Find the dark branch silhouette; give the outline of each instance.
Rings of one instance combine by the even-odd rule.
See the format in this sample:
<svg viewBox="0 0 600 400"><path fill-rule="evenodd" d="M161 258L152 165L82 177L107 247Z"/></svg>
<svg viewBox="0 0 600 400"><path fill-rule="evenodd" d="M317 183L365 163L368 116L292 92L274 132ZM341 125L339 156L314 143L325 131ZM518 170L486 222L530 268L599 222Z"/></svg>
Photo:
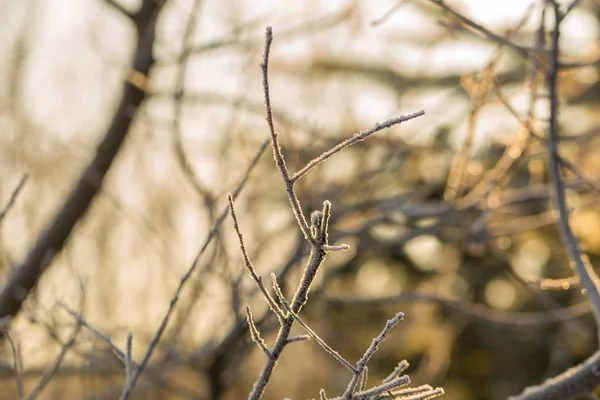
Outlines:
<svg viewBox="0 0 600 400"><path fill-rule="evenodd" d="M153 50L156 22L161 9L165 3L152 0L146 0L134 18L138 36L136 49L132 64L123 88L123 94L113 119L104 137L98 146L93 160L81 174L77 182L60 209L46 228L40 234L24 260L9 279L0 293L0 319L18 314L29 293L35 289L41 277L56 256L63 248L78 221L84 216L103 183L105 177L129 132L132 122L140 106L147 95L145 82L154 63Z"/></svg>

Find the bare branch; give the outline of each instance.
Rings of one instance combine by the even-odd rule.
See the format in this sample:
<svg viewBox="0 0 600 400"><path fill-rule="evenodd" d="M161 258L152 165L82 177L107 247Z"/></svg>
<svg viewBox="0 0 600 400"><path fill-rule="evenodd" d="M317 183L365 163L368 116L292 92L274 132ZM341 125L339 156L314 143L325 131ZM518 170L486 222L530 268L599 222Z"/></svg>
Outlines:
<svg viewBox="0 0 600 400"><path fill-rule="evenodd" d="M4 330L3 333L10 345L12 351L13 361L13 367L16 385L17 391L17 397L19 400L24 399L24 388L22 372L22 363L20 347L18 343L14 339L8 330Z"/></svg>
<svg viewBox="0 0 600 400"><path fill-rule="evenodd" d="M315 332L305 323L301 320L299 316L292 310L289 304L285 299L277 282L275 274L272 273L271 275L276 294L281 302L290 314L307 332L323 349L331 355L339 362L345 367L350 370L353 374L357 373L357 369L353 366L346 360L336 351L332 348Z"/></svg>
<svg viewBox="0 0 600 400"><path fill-rule="evenodd" d="M9 200L7 204L4 208L4 209L0 211L0 222L1 224L3 220L8 212L13 206L18 196L24 187L25 184L28 179L29 176L25 173L18 184L13 191Z"/></svg>
<svg viewBox="0 0 600 400"><path fill-rule="evenodd" d="M126 357L125 353L115 344L109 336L103 333L97 329L89 323L79 314L73 310L63 303L59 303L60 306L72 316L76 320L78 324L84 327L92 332L106 343L121 362L125 361Z"/></svg>
<svg viewBox="0 0 600 400"><path fill-rule="evenodd" d="M550 106L549 135L548 147L550 162L550 173L553 183L555 200L559 215L559 226L564 246L580 278L581 285L586 290L586 295L592 304L596 321L600 332L600 295L599 280L587 256L582 253L578 242L569 224L569 212L566 202L565 189L561 178L560 165L558 122L558 96L557 92L559 47L560 29L560 15L558 3L553 2L556 25L552 37L552 58L551 67L547 77Z"/></svg>
<svg viewBox="0 0 600 400"><path fill-rule="evenodd" d="M76 338L80 331L81 325L78 321L71 334L61 349L53 364L43 372L36 386L27 397L28 400L35 400L47 386L60 367L67 353L75 344Z"/></svg>
<svg viewBox="0 0 600 400"><path fill-rule="evenodd" d="M133 118L146 96L145 92L127 80L120 102L110 126L97 148L95 156L89 165L81 174L78 181L47 228L40 233L34 245L29 251L25 259L6 283L0 294L0 319L9 315L14 316L18 314L29 293L36 287L39 280L54 258L63 248L78 221L85 215L102 184L106 175L129 132ZM139 35L135 54L130 68L146 77L154 63L153 50L155 38L155 25L164 1L150 1L146 7L147 17L139 20Z"/></svg>
<svg viewBox="0 0 600 400"><path fill-rule="evenodd" d="M313 168L320 164L333 155L350 146L355 144L380 131L409 120L416 118L425 114L425 110L421 110L414 113L387 120L380 124L376 124L373 128L357 133L353 136L345 140L330 150L325 152L318 157L309 162L307 165L297 172L289 179L292 184L300 179Z"/></svg>
<svg viewBox="0 0 600 400"><path fill-rule="evenodd" d="M275 301L265 287L260 276L258 276L254 267L251 262L243 240L243 236L240 230L235 212L232 195L228 195L229 206L235 230L237 234L241 251L243 255L245 267L249 272L251 276L263 294L263 295L269 306L282 323L286 317ZM247 308L247 313L250 311Z"/></svg>
<svg viewBox="0 0 600 400"><path fill-rule="evenodd" d="M600 335L600 295L597 276L587 256L581 252L578 242L571 229L569 222L569 213L566 203L565 189L561 178L559 156L558 107L558 95L557 90L559 66L559 47L561 15L558 4L554 1L549 1L549 6L554 10L555 26L552 36L550 69L547 75L547 81L550 105L548 150L550 159L550 174L553 182L555 202L559 213L559 227L564 246L579 277L585 292L592 306ZM598 385L598 377L600 373L600 356L598 351L583 363L537 386L533 386L526 389L520 394L510 398L514 400L531 400L557 398L564 399L573 399L592 392Z"/></svg>
<svg viewBox="0 0 600 400"><path fill-rule="evenodd" d="M496 43L505 45L512 49L526 60L533 59L537 59L531 49L518 45L504 37L491 32L490 30L459 13L449 6L442 0L429 0L434 4L446 11L461 22L479 34Z"/></svg>
<svg viewBox="0 0 600 400"><path fill-rule="evenodd" d="M126 380L125 387L131 386L132 379L134 372L135 368L135 363L132 356L132 343L133 337L131 332L128 332L126 340L126 348L124 361L125 367L125 372Z"/></svg>
<svg viewBox="0 0 600 400"><path fill-rule="evenodd" d="M285 189L295 217L306 239L311 243L311 237L308 224L304 215L298 199L293 189L293 182L290 181L290 175L288 171L279 141L277 132L275 130L273 119L273 114L271 104L268 74L268 66L271 46L273 38L271 26L266 28L263 62L261 64L266 117L271 139L271 144L276 165L284 181Z"/></svg>
<svg viewBox="0 0 600 400"><path fill-rule="evenodd" d="M136 15L133 13L124 8L117 0L104 0L106 4L110 6L116 10L118 12L132 21L135 21Z"/></svg>
<svg viewBox="0 0 600 400"><path fill-rule="evenodd" d="M253 319L253 317L249 306L246 306L247 321L252 340L253 340L268 358L272 358L272 354L267 347L263 339L262 339Z"/></svg>
<svg viewBox="0 0 600 400"><path fill-rule="evenodd" d="M387 321L386 325L382 331L377 337L373 339L371 344L357 363L357 368L343 396L345 398L350 399L352 395L355 391L361 375L362 375L370 359L377 350L379 346L387 337L391 329L397 325L403 318L404 314L400 312L393 318ZM399 382L400 378L394 378L389 381L384 383L384 385L390 384L393 382ZM387 388L386 390L390 390L398 386ZM408 375L401 378L403 378L408 379Z"/></svg>

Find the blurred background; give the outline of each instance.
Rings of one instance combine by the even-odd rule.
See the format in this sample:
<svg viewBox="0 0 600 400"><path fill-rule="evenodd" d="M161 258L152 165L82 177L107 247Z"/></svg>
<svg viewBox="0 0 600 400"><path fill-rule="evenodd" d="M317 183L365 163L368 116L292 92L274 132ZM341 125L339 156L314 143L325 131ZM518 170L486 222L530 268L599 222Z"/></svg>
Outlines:
<svg viewBox="0 0 600 400"><path fill-rule="evenodd" d="M338 154L309 173L296 187L307 216L327 199L333 203L330 242L350 244L351 251L329 254L303 311L304 320L347 360L356 362L392 316L401 310L406 316L371 360L369 381L378 382L402 360L408 360L413 383L444 387L447 400L502 399L584 360L597 349L596 328L559 238L549 180L545 133L548 115L546 72L548 40L554 21L542 0L458 0L441 3L426 0L268 1L169 0L159 15L154 51L156 62L144 86L148 98L137 111L128 136L97 197L12 324L10 333L20 347L26 393L63 351L65 355L39 399L117 399L124 382L123 367L105 342L63 310L62 302L122 347L128 331L133 333L133 355L139 359L162 319L183 274L188 270L213 225L269 133L265 122L260 67L266 25L273 26L274 39L269 66L273 111L289 169L294 171L350 135L392 118L424 109L427 114L379 133ZM29 176L0 228L0 278L4 284L52 217L95 152L114 115L125 80L136 78L129 68L136 43L134 24L109 0L0 0L0 208L7 204L23 176ZM245 399L265 360L246 332L244 306L251 306L266 342L271 344L278 325L245 270L236 237L228 217L200 259L134 398L144 399ZM561 2L569 13L562 24L559 125L572 227L593 264L600 262L599 151L600 115L600 2L595 0ZM277 273L291 297L309 251L293 217L281 179L267 147L235 204L251 259L262 277ZM351 375L312 340L287 347L264 398L315 398L321 387L331 394L342 393ZM5 345L0 352L0 398L17 399L11 349ZM135 12L142 1L114 0L126 11Z"/></svg>

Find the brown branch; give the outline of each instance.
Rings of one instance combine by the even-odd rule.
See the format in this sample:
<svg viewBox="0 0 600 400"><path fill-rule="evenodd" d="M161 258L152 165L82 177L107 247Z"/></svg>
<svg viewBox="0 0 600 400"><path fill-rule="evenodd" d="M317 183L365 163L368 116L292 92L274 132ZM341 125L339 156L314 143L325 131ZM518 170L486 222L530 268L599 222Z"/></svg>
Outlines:
<svg viewBox="0 0 600 400"><path fill-rule="evenodd" d="M78 221L85 215L102 184L104 179L129 131L135 114L146 97L146 92L126 80L121 100L108 131L98 146L93 160L80 176L78 181L46 229L41 232L25 259L10 278L0 293L0 318L17 315L29 293L36 288L39 280L54 258L63 248ZM154 62L153 49L156 20L164 2L146 1L142 7L144 14L140 14L136 23L138 32L143 32L138 38L135 54L131 68L139 74L147 77Z"/></svg>
<svg viewBox="0 0 600 400"><path fill-rule="evenodd" d="M257 273L255 268L251 262L247 251L239 225L235 210L232 196L228 194L228 199L231 216L233 221L234 229L236 232L243 257L245 266L255 283L262 293L265 300L268 304L270 308L276 315L280 322L284 320L286 316L277 304L262 282L262 278ZM252 320L249 308L247 308L248 317L248 321Z"/></svg>
<svg viewBox="0 0 600 400"><path fill-rule="evenodd" d="M9 200L6 206L0 212L0 223L2 222L8 212L13 206L17 198L24 187L25 184L29 176L26 173L21 179L20 181L13 191Z"/></svg>
<svg viewBox="0 0 600 400"><path fill-rule="evenodd" d="M569 212L566 202L566 195L560 172L560 163L558 123L558 95L557 91L559 67L558 63L560 30L560 12L557 4L553 2L556 25L552 38L552 60L550 70L547 77L550 103L549 137L548 144L550 167L549 172L552 180L556 205L559 213L559 219L558 223L563 243L579 277L588 298L592 304L597 324L600 324L600 299L599 280L587 256L582 253L578 242L569 224Z"/></svg>
<svg viewBox="0 0 600 400"><path fill-rule="evenodd" d="M12 336L8 330L4 330L3 334L9 342L12 352L13 360L13 367L16 384L17 393L17 397L19 400L24 399L24 386L22 372L22 360L20 348L19 344L12 337Z"/></svg>
<svg viewBox="0 0 600 400"><path fill-rule="evenodd" d="M558 399L565 400L579 397L594 390L600 382L599 378L600 364L600 352L596 352L583 363L570 369L555 377L547 380L539 386L533 386L526 389L519 395L511 397L508 400L549 400Z"/></svg>
<svg viewBox="0 0 600 400"><path fill-rule="evenodd" d="M470 28L470 30L483 36L490 41L507 46L512 49L526 60L531 60L529 59L538 60L531 48L521 46L511 41L504 36L498 35L490 31L490 30L483 26L466 17L449 6L442 0L429 0L434 4L446 11L463 24Z"/></svg>
<svg viewBox="0 0 600 400"><path fill-rule="evenodd" d="M283 179L286 191L293 213L306 240L312 243L314 242L309 231L309 227L298 199L293 189L293 183L290 179L290 174L287 168L281 147L279 142L278 135L274 127L269 85L268 76L268 71L270 51L273 38L271 26L266 29L265 44L263 57L263 61L261 64L263 89L266 114L266 119L269 130L275 163Z"/></svg>
<svg viewBox="0 0 600 400"><path fill-rule="evenodd" d="M290 304L283 297L282 291L278 292L280 299L288 311L284 316L276 312L280 318L280 328L271 349L267 349L263 342L259 340L258 333L251 318L248 319L253 338L267 355L267 359L258 377L248 398L254 400L260 399L263 395L277 362L289 340L290 335L294 322L307 301L311 286L328 252L348 250L348 245L333 246L329 245L328 230L331 213L331 203L325 200L321 211L315 211L311 214L309 222L305 217L299 200L294 189L295 182L313 168L331 156L348 147L383 129L419 116L425 112L419 112L387 121L382 124L377 124L374 128L357 134L322 154L310 162L303 168L295 174L291 175L286 165L278 134L275 130L270 94L268 69L270 51L273 38L271 27L266 27L265 44L263 58L261 65L266 117L275 164L283 180L286 193L296 220L304 237L310 244L311 248L309 258ZM386 390L393 389L407 382L395 381L378 386L375 392L367 391L355 394L354 398L364 398L381 393ZM257 284L262 287L261 279L252 270L236 219L233 224L236 229L246 264ZM269 304L273 301L265 289L261 288ZM233 204L230 198L233 216ZM364 368L360 368L361 374Z"/></svg>
<svg viewBox="0 0 600 400"><path fill-rule="evenodd" d="M293 184L299 180L312 169L326 160L330 157L344 149L364 140L370 136L378 132L403 122L416 118L425 114L425 110L421 110L414 113L387 120L382 123L377 123L374 127L356 134L340 143L331 149L323 153L312 160L304 167L289 178L290 183Z"/></svg>
<svg viewBox="0 0 600 400"><path fill-rule="evenodd" d="M86 320L84 319L82 315L76 312L63 303L58 304L75 319L80 326L84 327L89 330L101 339L108 345L115 356L122 362L126 359L126 355L113 341L108 335L103 333L92 325Z"/></svg>
<svg viewBox="0 0 600 400"><path fill-rule="evenodd" d="M550 159L550 174L554 188L555 201L559 214L559 227L563 243L571 261L594 311L596 323L600 325L600 294L598 286L598 278L587 256L583 254L569 224L569 217L564 186L560 174L558 119L558 96L557 89L559 66L559 47L561 14L557 1L550 1L549 6L554 10L555 26L552 36L550 68L547 75L547 82L550 105L548 150ZM510 398L514 400L561 399L574 399L591 393L600 383L599 375L600 367L600 353L596 352L584 362L537 386L528 387L520 394Z"/></svg>
<svg viewBox="0 0 600 400"><path fill-rule="evenodd" d="M119 3L115 0L104 0L106 4L110 6L118 12L127 18L131 19L133 22L135 19L135 14L131 12L126 9Z"/></svg>

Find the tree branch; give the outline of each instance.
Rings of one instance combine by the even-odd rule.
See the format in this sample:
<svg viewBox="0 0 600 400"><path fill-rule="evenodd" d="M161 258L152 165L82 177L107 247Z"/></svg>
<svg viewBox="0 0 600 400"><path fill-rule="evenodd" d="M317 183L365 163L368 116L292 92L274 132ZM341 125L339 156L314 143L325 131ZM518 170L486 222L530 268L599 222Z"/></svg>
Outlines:
<svg viewBox="0 0 600 400"><path fill-rule="evenodd" d="M111 124L105 136L98 146L94 157L89 165L81 174L76 184L51 222L39 235L34 245L0 292L0 319L18 314L29 293L35 289L42 275L47 269L57 254L61 251L72 232L76 223L85 215L102 184L104 179L129 131L135 114L146 96L146 92L126 79L122 97ZM132 70L146 77L154 63L152 52L155 39L155 28L157 17L165 2L147 1L146 11L151 10L143 15L148 17L138 22L145 27L142 34L138 36L137 47L132 64Z"/></svg>
<svg viewBox="0 0 600 400"><path fill-rule="evenodd" d="M559 52L560 24L562 20L562 15L556 1L549 1L549 6L553 8L555 20L555 28L552 35L550 67L547 76L548 93L550 104L548 152L550 160L550 173L553 184L556 205L559 213L559 227L563 243L566 250L588 298L591 303L596 322L600 325L600 294L598 286L598 278L587 256L581 252L578 242L569 225L569 217L564 186L560 174L558 119L558 99L557 86L559 66ZM590 394L600 383L600 352L597 352L583 363L576 366L553 378L549 379L539 386L533 386L526 389L519 395L510 398L513 400L572 399Z"/></svg>
<svg viewBox="0 0 600 400"><path fill-rule="evenodd" d="M105 0L105 3L115 9L115 10L133 21L135 20L135 14L132 13L124 8L121 4L114 0Z"/></svg>

